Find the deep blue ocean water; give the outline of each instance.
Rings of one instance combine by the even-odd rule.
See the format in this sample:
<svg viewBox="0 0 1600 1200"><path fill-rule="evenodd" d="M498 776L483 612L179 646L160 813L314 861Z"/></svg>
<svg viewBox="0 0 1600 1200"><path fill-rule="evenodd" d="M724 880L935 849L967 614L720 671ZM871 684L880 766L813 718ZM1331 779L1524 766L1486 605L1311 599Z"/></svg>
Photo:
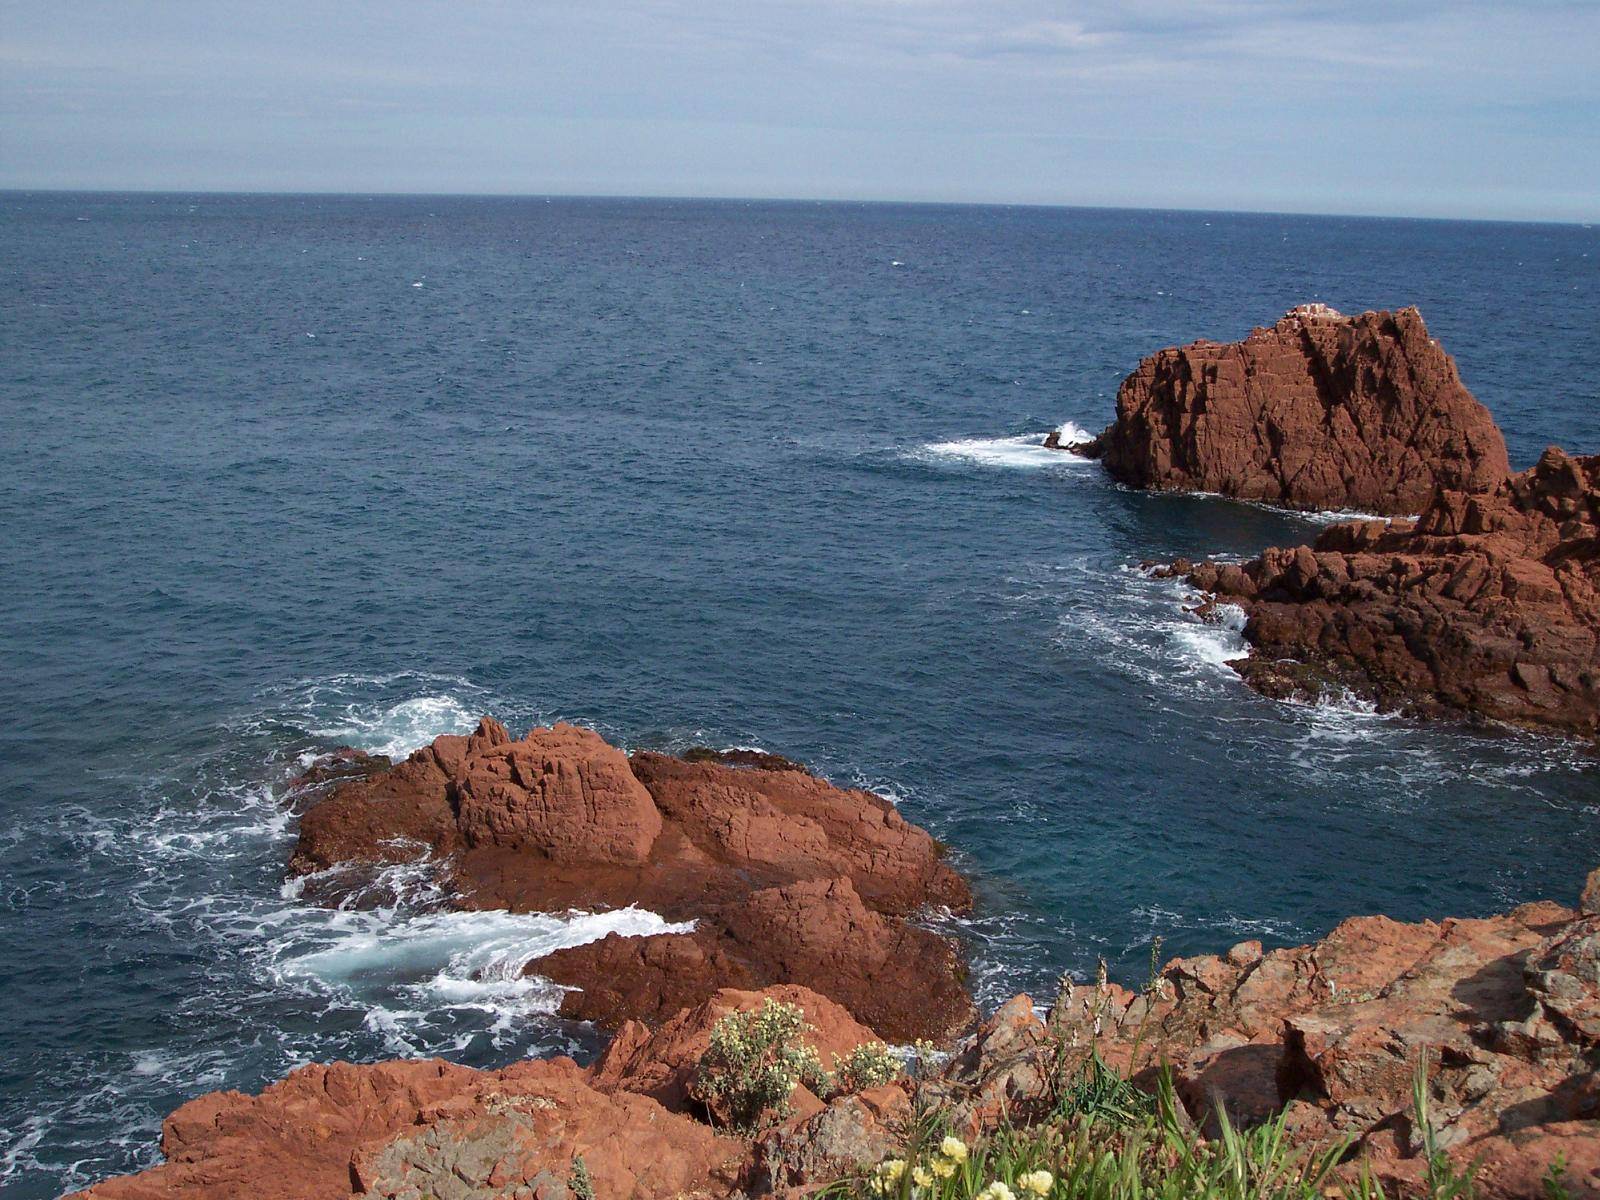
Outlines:
<svg viewBox="0 0 1600 1200"><path fill-rule="evenodd" d="M1536 896L1569 899L1600 856L1600 771L1592 754L1566 743L1266 701L1222 667L1238 638L1187 617L1180 592L1135 570L1141 559L1252 552L1314 535L1316 521L1216 499L1140 495L1030 443L1065 422L1102 427L1119 381L1145 352L1200 336L1232 339L1310 299L1351 311L1415 303L1505 429L1517 467L1549 443L1600 450L1600 232L1588 227L1022 208L594 200L0 194L0 654L8 713L0 737L0 1189L37 1198L152 1162L161 1115L217 1086L256 1089L304 1060L438 1054L481 1065L593 1040L543 1017L551 997L515 973L532 952L607 928L650 929L645 912L569 919L438 914L420 874L396 911L333 914L302 905L280 875L293 828L272 793L301 761L345 741L400 753L487 710L516 726L571 718L627 746L761 745L885 794L955 847L981 898L967 937L985 1002L1109 960L1116 975L1141 980L1154 936L1168 953L1215 952L1244 937L1296 943L1362 911L1411 918L1490 912Z"/></svg>

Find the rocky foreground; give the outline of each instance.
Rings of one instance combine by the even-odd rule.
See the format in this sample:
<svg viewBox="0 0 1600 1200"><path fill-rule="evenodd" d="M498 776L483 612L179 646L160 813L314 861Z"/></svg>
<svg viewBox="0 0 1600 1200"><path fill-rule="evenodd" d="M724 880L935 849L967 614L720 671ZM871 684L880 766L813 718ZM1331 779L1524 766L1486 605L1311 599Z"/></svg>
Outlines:
<svg viewBox="0 0 1600 1200"><path fill-rule="evenodd" d="M1505 442L1489 413L1462 384L1454 360L1432 339L1416 309L1345 316L1322 304L1297 306L1270 328L1258 328L1240 343L1199 342L1162 350L1144 359L1119 387L1115 422L1090 443L1064 447L1057 438L1046 444L1098 458L1113 477L1134 487L1210 493L1303 509L1347 509L1380 514L1415 514L1425 506L1437 489L1471 492L1491 490L1510 474Z"/></svg>
<svg viewBox="0 0 1600 1200"><path fill-rule="evenodd" d="M1592 873L1577 910L1547 902L1530 903L1501 916L1404 924L1381 916L1352 918L1310 946L1264 952L1259 942L1240 943L1222 956L1173 960L1161 971L1157 990L1135 993L1115 986L1070 988L1057 1003L1059 1024L1101 1047L1112 1062L1137 1072L1166 1057L1174 1067L1180 1096L1202 1128L1215 1128L1218 1105L1246 1124L1287 1109L1294 1136L1315 1142L1353 1135L1383 1175L1415 1184L1423 1168L1411 1107L1411 1081L1420 1055L1429 1062L1432 1117L1440 1143L1458 1165L1477 1164L1479 1189L1485 1196L1541 1196L1540 1180L1559 1156L1572 1196L1600 1196L1600 874Z"/></svg>
<svg viewBox="0 0 1600 1200"><path fill-rule="evenodd" d="M1419 520L1341 524L1327 529L1309 546L1271 550L1244 565L1176 563L1172 569L1215 598L1245 609L1251 656L1232 665L1250 682L1269 696L1317 698L1329 690L1348 689L1386 708L1423 713L1470 713L1521 726L1590 738L1600 736L1600 457L1574 458L1553 447L1531 468L1482 493L1442 490L1433 496Z"/></svg>
<svg viewBox="0 0 1600 1200"><path fill-rule="evenodd" d="M1353 918L1310 946L1273 950L1245 941L1221 956L1175 959L1138 992L1108 982L1067 986L1043 1020L1028 997L1017 996L961 1042L941 1073L916 1085L966 1137L979 1137L1005 1120L1026 1125L1058 1102L1066 1075L1080 1070L1091 1049L1147 1087L1166 1063L1198 1138L1218 1133L1220 1110L1247 1126L1287 1110L1290 1136L1309 1145L1354 1138L1347 1174L1364 1159L1396 1194L1414 1194L1424 1167L1410 1096L1416 1065L1425 1061L1436 1141L1458 1168L1475 1167L1478 1195L1495 1198L1544 1196L1542 1181L1559 1164L1568 1197L1600 1198L1600 875L1595 872L1577 910L1542 901L1493 918L1405 924L1382 917ZM711 1127L691 1096L691 1081L718 1017L771 997L803 1007L822 1061L832 1062L874 1036L842 1007L800 986L720 992L655 1027L627 1022L598 1062L586 1069L563 1057L481 1072L438 1061L304 1067L256 1097L228 1091L203 1096L174 1112L163 1129L164 1165L89 1189L92 1200L312 1200L360 1197L453 1200L570 1200L580 1159L593 1195L614 1200L796 1196L896 1153L912 1105L909 1080L823 1098L797 1087L792 1114L756 1138L731 1137Z"/></svg>
<svg viewBox="0 0 1600 1200"><path fill-rule="evenodd" d="M934 839L872 793L840 789L775 756L733 754L737 767L705 753L693 761L645 751L628 756L592 731L560 724L515 738L500 723L486 717L471 736L442 736L400 763L349 755L307 782L326 790L302 814L290 873L308 877L307 894L331 903L362 896L382 866L421 859L434 863L453 906L539 913L640 906L675 922L694 921L694 932L608 938L531 961L525 970L569 987L560 1013L612 1028L631 1018L656 1023L723 990L799 982L832 999L886 1039L948 1038L974 1014L955 944L907 919L928 908L967 909L971 894Z"/></svg>

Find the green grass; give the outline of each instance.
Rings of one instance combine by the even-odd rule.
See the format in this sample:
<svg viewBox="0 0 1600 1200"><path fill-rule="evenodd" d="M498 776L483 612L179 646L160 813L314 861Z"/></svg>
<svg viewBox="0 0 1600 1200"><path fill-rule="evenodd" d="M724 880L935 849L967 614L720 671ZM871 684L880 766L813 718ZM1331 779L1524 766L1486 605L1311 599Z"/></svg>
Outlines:
<svg viewBox="0 0 1600 1200"><path fill-rule="evenodd" d="M951 1155L948 1111L915 1103L900 1155L857 1177L836 1182L820 1193L827 1200L1314 1200L1335 1196L1350 1200L1388 1200L1382 1187L1362 1165L1334 1173L1353 1153L1348 1139L1317 1147L1299 1147L1291 1139L1283 1116L1246 1131L1238 1129L1219 1111L1219 1137L1203 1139L1182 1112L1168 1074L1162 1074L1154 1097L1141 1094L1091 1053L1082 1070L1043 1118L1024 1128L1009 1123ZM1414 1118L1424 1157L1423 1195L1429 1200L1471 1200L1475 1193L1473 1172L1456 1170L1437 1145L1429 1120L1427 1062L1419 1062L1413 1094ZM1564 1191L1559 1173L1553 1172L1545 1193L1553 1200Z"/></svg>

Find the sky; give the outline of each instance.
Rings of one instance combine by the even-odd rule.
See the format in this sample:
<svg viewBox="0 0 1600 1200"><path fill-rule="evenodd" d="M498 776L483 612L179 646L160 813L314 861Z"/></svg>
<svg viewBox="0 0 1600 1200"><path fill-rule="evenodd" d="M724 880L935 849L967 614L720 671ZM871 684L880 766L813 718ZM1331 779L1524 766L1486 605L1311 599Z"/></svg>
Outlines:
<svg viewBox="0 0 1600 1200"><path fill-rule="evenodd" d="M722 196L1100 205L1552 220L1600 220L1600 0L1127 0L579 0L0 0L0 188L49 188Z"/></svg>

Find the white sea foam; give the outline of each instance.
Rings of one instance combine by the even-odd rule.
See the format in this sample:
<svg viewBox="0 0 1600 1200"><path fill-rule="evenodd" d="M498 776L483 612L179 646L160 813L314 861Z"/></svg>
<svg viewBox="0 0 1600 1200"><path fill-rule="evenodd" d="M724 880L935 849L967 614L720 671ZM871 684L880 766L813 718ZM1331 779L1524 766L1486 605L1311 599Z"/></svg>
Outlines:
<svg viewBox="0 0 1600 1200"><path fill-rule="evenodd" d="M452 694L437 694L412 698L388 705L352 702L326 723L310 730L315 736L398 759L427 744L443 733L470 733L482 714L480 708Z"/></svg>
<svg viewBox="0 0 1600 1200"><path fill-rule="evenodd" d="M1089 466L1090 460L1058 450L1047 449L1044 445L1046 433L1033 433L1009 437L965 439L928 444L921 449L925 454L941 458L963 460L987 466L1020 469L1039 469L1049 467ZM1090 440L1093 435L1068 420L1058 428L1063 443L1071 444Z"/></svg>
<svg viewBox="0 0 1600 1200"><path fill-rule="evenodd" d="M490 1014L498 1024L523 1015L554 1012L564 989L543 978L522 973L527 962L559 949L586 944L613 933L629 936L692 932L694 922L670 923L652 912L631 907L599 913L515 914L499 911L434 911L409 916L397 911L310 910L291 922L271 944L272 974L289 986L304 985L365 1009L368 1026L383 1031L396 1049L416 1049L414 1026L436 1024L444 1013L463 1010Z"/></svg>
<svg viewBox="0 0 1600 1200"><path fill-rule="evenodd" d="M1092 571L1102 576L1095 584L1075 587L1069 593L1078 598L1061 617L1062 632L1057 641L1078 653L1084 641L1095 647L1119 670L1153 686L1210 692L1222 681L1241 683L1227 663L1248 653L1242 634L1246 615L1234 605L1216 605L1206 620L1190 611L1199 597L1181 581L1155 578L1128 564L1108 571L1082 559L1068 567L1069 573ZM1115 599L1107 603L1106 585L1115 587Z"/></svg>
<svg viewBox="0 0 1600 1200"><path fill-rule="evenodd" d="M1208 621L1176 619L1165 624L1165 630L1176 654L1193 662L1217 668L1226 668L1228 663L1244 656L1248 651L1248 645L1242 637L1247 615L1235 605L1216 605Z"/></svg>

